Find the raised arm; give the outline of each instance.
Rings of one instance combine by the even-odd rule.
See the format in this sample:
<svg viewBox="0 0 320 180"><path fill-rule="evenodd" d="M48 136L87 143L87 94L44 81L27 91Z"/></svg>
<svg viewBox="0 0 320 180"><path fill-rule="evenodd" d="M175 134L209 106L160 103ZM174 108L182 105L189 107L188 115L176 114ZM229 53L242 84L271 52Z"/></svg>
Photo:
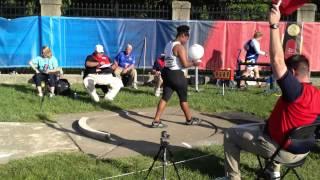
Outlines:
<svg viewBox="0 0 320 180"><path fill-rule="evenodd" d="M284 54L281 42L279 26L279 23L281 15L279 10L279 6L277 5L273 5L269 15L270 31L270 59L273 70L274 75L277 80L283 77L284 74L286 73L287 69L284 59Z"/></svg>

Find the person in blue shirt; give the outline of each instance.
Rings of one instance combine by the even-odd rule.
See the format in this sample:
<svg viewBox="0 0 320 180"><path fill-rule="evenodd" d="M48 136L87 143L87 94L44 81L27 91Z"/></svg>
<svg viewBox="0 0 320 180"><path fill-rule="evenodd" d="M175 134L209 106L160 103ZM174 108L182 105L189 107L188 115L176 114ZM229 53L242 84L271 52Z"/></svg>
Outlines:
<svg viewBox="0 0 320 180"><path fill-rule="evenodd" d="M47 46L43 46L41 52L41 56L38 56L30 61L29 64L34 71L35 71L35 74L33 78L37 88L38 92L38 96L42 97L43 95L42 87L41 86L41 82L45 82L49 84L50 89L50 93L49 96L52 97L54 96L55 85L57 80L57 75L58 73L62 73L62 69L58 68L58 63L57 59L53 56L51 51L49 47Z"/></svg>
<svg viewBox="0 0 320 180"><path fill-rule="evenodd" d="M137 72L135 68L135 57L132 53L132 49L133 49L132 45L128 44L125 50L126 51L121 51L115 58L115 59L114 63L117 64L118 67L117 68L114 72L116 76L121 78L122 76L126 75L130 75L132 86L135 89L137 89Z"/></svg>
<svg viewBox="0 0 320 180"><path fill-rule="evenodd" d="M245 63L257 63L259 56L260 55L267 56L268 54L260 49L260 42L262 38L263 34L261 32L257 31L254 35L253 38L246 42L245 46L244 44L244 48L246 51ZM259 67L256 65L248 65L244 71L242 75L246 77L249 77L251 74L251 72L254 72L254 77L256 78L260 78L259 71ZM244 86L244 84L242 81L241 85ZM260 86L259 82L258 83Z"/></svg>

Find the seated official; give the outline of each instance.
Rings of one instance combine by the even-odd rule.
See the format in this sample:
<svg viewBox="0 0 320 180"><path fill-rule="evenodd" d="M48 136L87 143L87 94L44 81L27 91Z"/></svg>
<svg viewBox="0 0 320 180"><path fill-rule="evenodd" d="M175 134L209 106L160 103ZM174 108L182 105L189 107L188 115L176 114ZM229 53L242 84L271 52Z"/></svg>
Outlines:
<svg viewBox="0 0 320 180"><path fill-rule="evenodd" d="M132 45L128 44L125 50L125 51L120 52L115 58L115 59L114 63L118 65L118 66L115 70L115 75L120 78L123 76L128 75L130 75L132 86L135 89L137 89L137 72L134 65L135 65L135 57L136 56L132 55L132 49L133 49Z"/></svg>
<svg viewBox="0 0 320 180"><path fill-rule="evenodd" d="M161 71L164 67L165 63L164 58L165 60L165 54L161 54L161 56L155 61L153 66L152 73L154 75L155 87L154 91L155 95L155 96L159 97L161 93L161 87L163 83L163 80L161 76Z"/></svg>
<svg viewBox="0 0 320 180"><path fill-rule="evenodd" d="M53 56L51 51L49 47L45 46L44 45L41 51L41 56L38 56L29 62L29 63L31 67L35 72L33 79L36 85L38 92L38 96L42 97L43 95L43 91L41 86L41 82L44 82L48 84L50 92L49 96L52 97L54 96L55 87L57 79L57 74L62 73L62 72L61 68L58 68L58 63L57 59Z"/></svg>
<svg viewBox="0 0 320 180"><path fill-rule="evenodd" d="M115 64L111 64L109 58L105 55L104 54L103 46L98 44L95 49L94 53L91 55L87 56L85 64L85 68L84 79L83 81L84 85L91 97L95 102L99 102L99 97L97 93L96 92L96 85L107 85L108 87L107 93L105 90L105 94L104 98L107 100L112 101L123 86L122 80L118 78L113 76L114 69L118 66Z"/></svg>

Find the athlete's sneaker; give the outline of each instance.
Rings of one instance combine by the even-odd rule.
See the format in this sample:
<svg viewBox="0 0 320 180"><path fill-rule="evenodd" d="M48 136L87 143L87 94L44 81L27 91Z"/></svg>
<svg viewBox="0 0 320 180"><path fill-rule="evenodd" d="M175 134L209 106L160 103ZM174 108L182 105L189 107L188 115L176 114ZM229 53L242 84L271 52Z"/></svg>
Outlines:
<svg viewBox="0 0 320 180"><path fill-rule="evenodd" d="M189 120L186 120L185 124L188 125L196 125L200 124L201 120L198 118L193 117Z"/></svg>
<svg viewBox="0 0 320 180"><path fill-rule="evenodd" d="M56 95L53 93L49 93L49 97L52 98Z"/></svg>
<svg viewBox="0 0 320 180"><path fill-rule="evenodd" d="M38 93L39 98L40 97L43 97L43 93Z"/></svg>
<svg viewBox="0 0 320 180"><path fill-rule="evenodd" d="M167 125L162 123L161 121L159 122L157 122L153 121L151 125L152 128L166 128L167 126Z"/></svg>

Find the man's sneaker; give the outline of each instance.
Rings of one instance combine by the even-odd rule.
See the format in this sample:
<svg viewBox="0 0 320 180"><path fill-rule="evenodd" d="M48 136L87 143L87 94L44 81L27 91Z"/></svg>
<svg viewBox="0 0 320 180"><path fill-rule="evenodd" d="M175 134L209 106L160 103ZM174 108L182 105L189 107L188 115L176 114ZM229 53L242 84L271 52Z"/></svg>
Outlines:
<svg viewBox="0 0 320 180"><path fill-rule="evenodd" d="M113 101L113 98L111 98L106 95L104 98L106 101Z"/></svg>
<svg viewBox="0 0 320 180"><path fill-rule="evenodd" d="M280 180L281 175L280 172L270 171L272 170L267 169L265 172L266 176L267 174L268 179L273 180Z"/></svg>
<svg viewBox="0 0 320 180"><path fill-rule="evenodd" d="M159 88L158 87L155 91L155 96L158 97L161 95L161 89Z"/></svg>
<svg viewBox="0 0 320 180"><path fill-rule="evenodd" d="M55 96L55 94L53 93L49 93L49 97L51 98Z"/></svg>
<svg viewBox="0 0 320 180"><path fill-rule="evenodd" d="M138 89L138 88L136 83L133 84L133 89Z"/></svg>
<svg viewBox="0 0 320 180"><path fill-rule="evenodd" d="M97 93L91 92L90 95L92 99L96 102L99 102L99 97Z"/></svg>

